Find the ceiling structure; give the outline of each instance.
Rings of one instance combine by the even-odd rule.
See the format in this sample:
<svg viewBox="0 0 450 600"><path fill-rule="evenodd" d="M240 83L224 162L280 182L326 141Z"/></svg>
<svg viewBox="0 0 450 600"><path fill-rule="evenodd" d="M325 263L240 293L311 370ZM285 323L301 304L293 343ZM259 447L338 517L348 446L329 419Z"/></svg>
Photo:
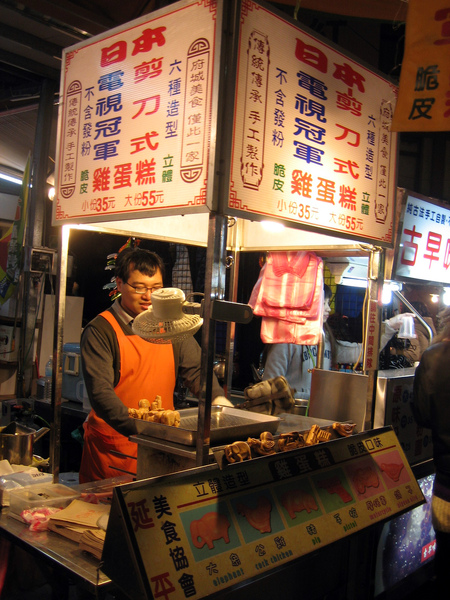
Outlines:
<svg viewBox="0 0 450 600"><path fill-rule="evenodd" d="M40 95L43 81L52 81L58 90L62 53L63 49L72 45L173 3L173 0L81 0L75 3L68 0L0 0L0 172L21 177L28 154L33 148ZM398 46L403 34L408 0L280 0L270 4L321 34L353 51L357 57L364 48L364 60L379 69L380 55L390 55L393 60L380 68L385 72L392 71L398 63L400 54ZM51 132L49 172L56 153L56 130L57 92L55 98L55 122ZM17 189L0 180L0 193L16 193ZM380 36L383 26L388 33Z"/></svg>

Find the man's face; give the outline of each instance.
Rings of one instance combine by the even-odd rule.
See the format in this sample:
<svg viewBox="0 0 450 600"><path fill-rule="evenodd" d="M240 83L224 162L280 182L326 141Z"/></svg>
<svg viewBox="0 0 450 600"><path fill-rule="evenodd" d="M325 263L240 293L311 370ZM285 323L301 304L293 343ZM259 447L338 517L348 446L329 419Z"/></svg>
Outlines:
<svg viewBox="0 0 450 600"><path fill-rule="evenodd" d="M134 317L148 309L151 304L151 295L155 290L163 287L163 278L160 270L158 269L154 276L150 277L137 270L130 271L129 276L126 282L117 276L116 279L117 288L121 295L120 302L122 307L126 312ZM136 293L135 288L146 288L145 293L141 294Z"/></svg>

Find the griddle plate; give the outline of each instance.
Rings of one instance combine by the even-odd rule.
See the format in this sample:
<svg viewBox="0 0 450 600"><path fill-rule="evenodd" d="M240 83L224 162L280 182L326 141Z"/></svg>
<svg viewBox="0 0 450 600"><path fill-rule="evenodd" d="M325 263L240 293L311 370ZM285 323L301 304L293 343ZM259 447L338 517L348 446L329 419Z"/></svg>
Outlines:
<svg viewBox="0 0 450 600"><path fill-rule="evenodd" d="M264 430L273 433L278 429L280 419L274 416L246 411L229 407L213 406L211 410L211 426L210 435L211 443L222 443L226 441L233 441L250 437L258 437ZM189 408L180 410L180 427L176 428L167 425L137 420L136 422L138 433L186 445L196 445L198 422L198 408Z"/></svg>

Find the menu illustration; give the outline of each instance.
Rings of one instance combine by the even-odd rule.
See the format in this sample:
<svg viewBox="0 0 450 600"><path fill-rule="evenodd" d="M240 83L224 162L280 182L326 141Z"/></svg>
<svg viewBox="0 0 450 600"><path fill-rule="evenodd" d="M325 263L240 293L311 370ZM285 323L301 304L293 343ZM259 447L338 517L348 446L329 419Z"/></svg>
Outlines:
<svg viewBox="0 0 450 600"><path fill-rule="evenodd" d="M249 579L390 517L424 503L424 498L393 430L385 428L310 447L283 452L227 466L221 470L213 464L180 473L178 477L170 476L134 482L118 488L116 502L121 508L133 546L137 548L142 568L141 576L154 598L199 598ZM104 555L105 571L114 580L113 566L108 558L113 553L111 547Z"/></svg>

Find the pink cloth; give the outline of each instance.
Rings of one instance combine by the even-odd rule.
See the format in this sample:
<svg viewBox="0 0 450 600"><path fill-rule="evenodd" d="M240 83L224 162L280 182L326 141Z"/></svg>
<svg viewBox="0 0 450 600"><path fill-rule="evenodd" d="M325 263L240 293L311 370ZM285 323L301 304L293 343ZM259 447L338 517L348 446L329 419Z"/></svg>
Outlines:
<svg viewBox="0 0 450 600"><path fill-rule="evenodd" d="M306 317L310 316L315 292L318 266L323 262L314 253L306 252L271 252L268 256L250 298L249 304L258 316L268 316L290 320L299 319L299 322Z"/></svg>
<svg viewBox="0 0 450 600"><path fill-rule="evenodd" d="M269 317L262 317L260 336L263 343L290 343L302 345L317 345L321 338L323 327L323 312L321 308L315 316L302 323ZM321 267L318 271L317 284L317 291L318 303L322 308L324 296L323 291L323 272Z"/></svg>
<svg viewBox="0 0 450 600"><path fill-rule="evenodd" d="M312 252L298 252L275 252L269 253L266 263L262 267L258 280L253 289L249 302L255 314L263 317L261 328L261 338L264 343L291 343L307 345L317 344L322 333L323 321L322 315L323 297L323 261Z"/></svg>

